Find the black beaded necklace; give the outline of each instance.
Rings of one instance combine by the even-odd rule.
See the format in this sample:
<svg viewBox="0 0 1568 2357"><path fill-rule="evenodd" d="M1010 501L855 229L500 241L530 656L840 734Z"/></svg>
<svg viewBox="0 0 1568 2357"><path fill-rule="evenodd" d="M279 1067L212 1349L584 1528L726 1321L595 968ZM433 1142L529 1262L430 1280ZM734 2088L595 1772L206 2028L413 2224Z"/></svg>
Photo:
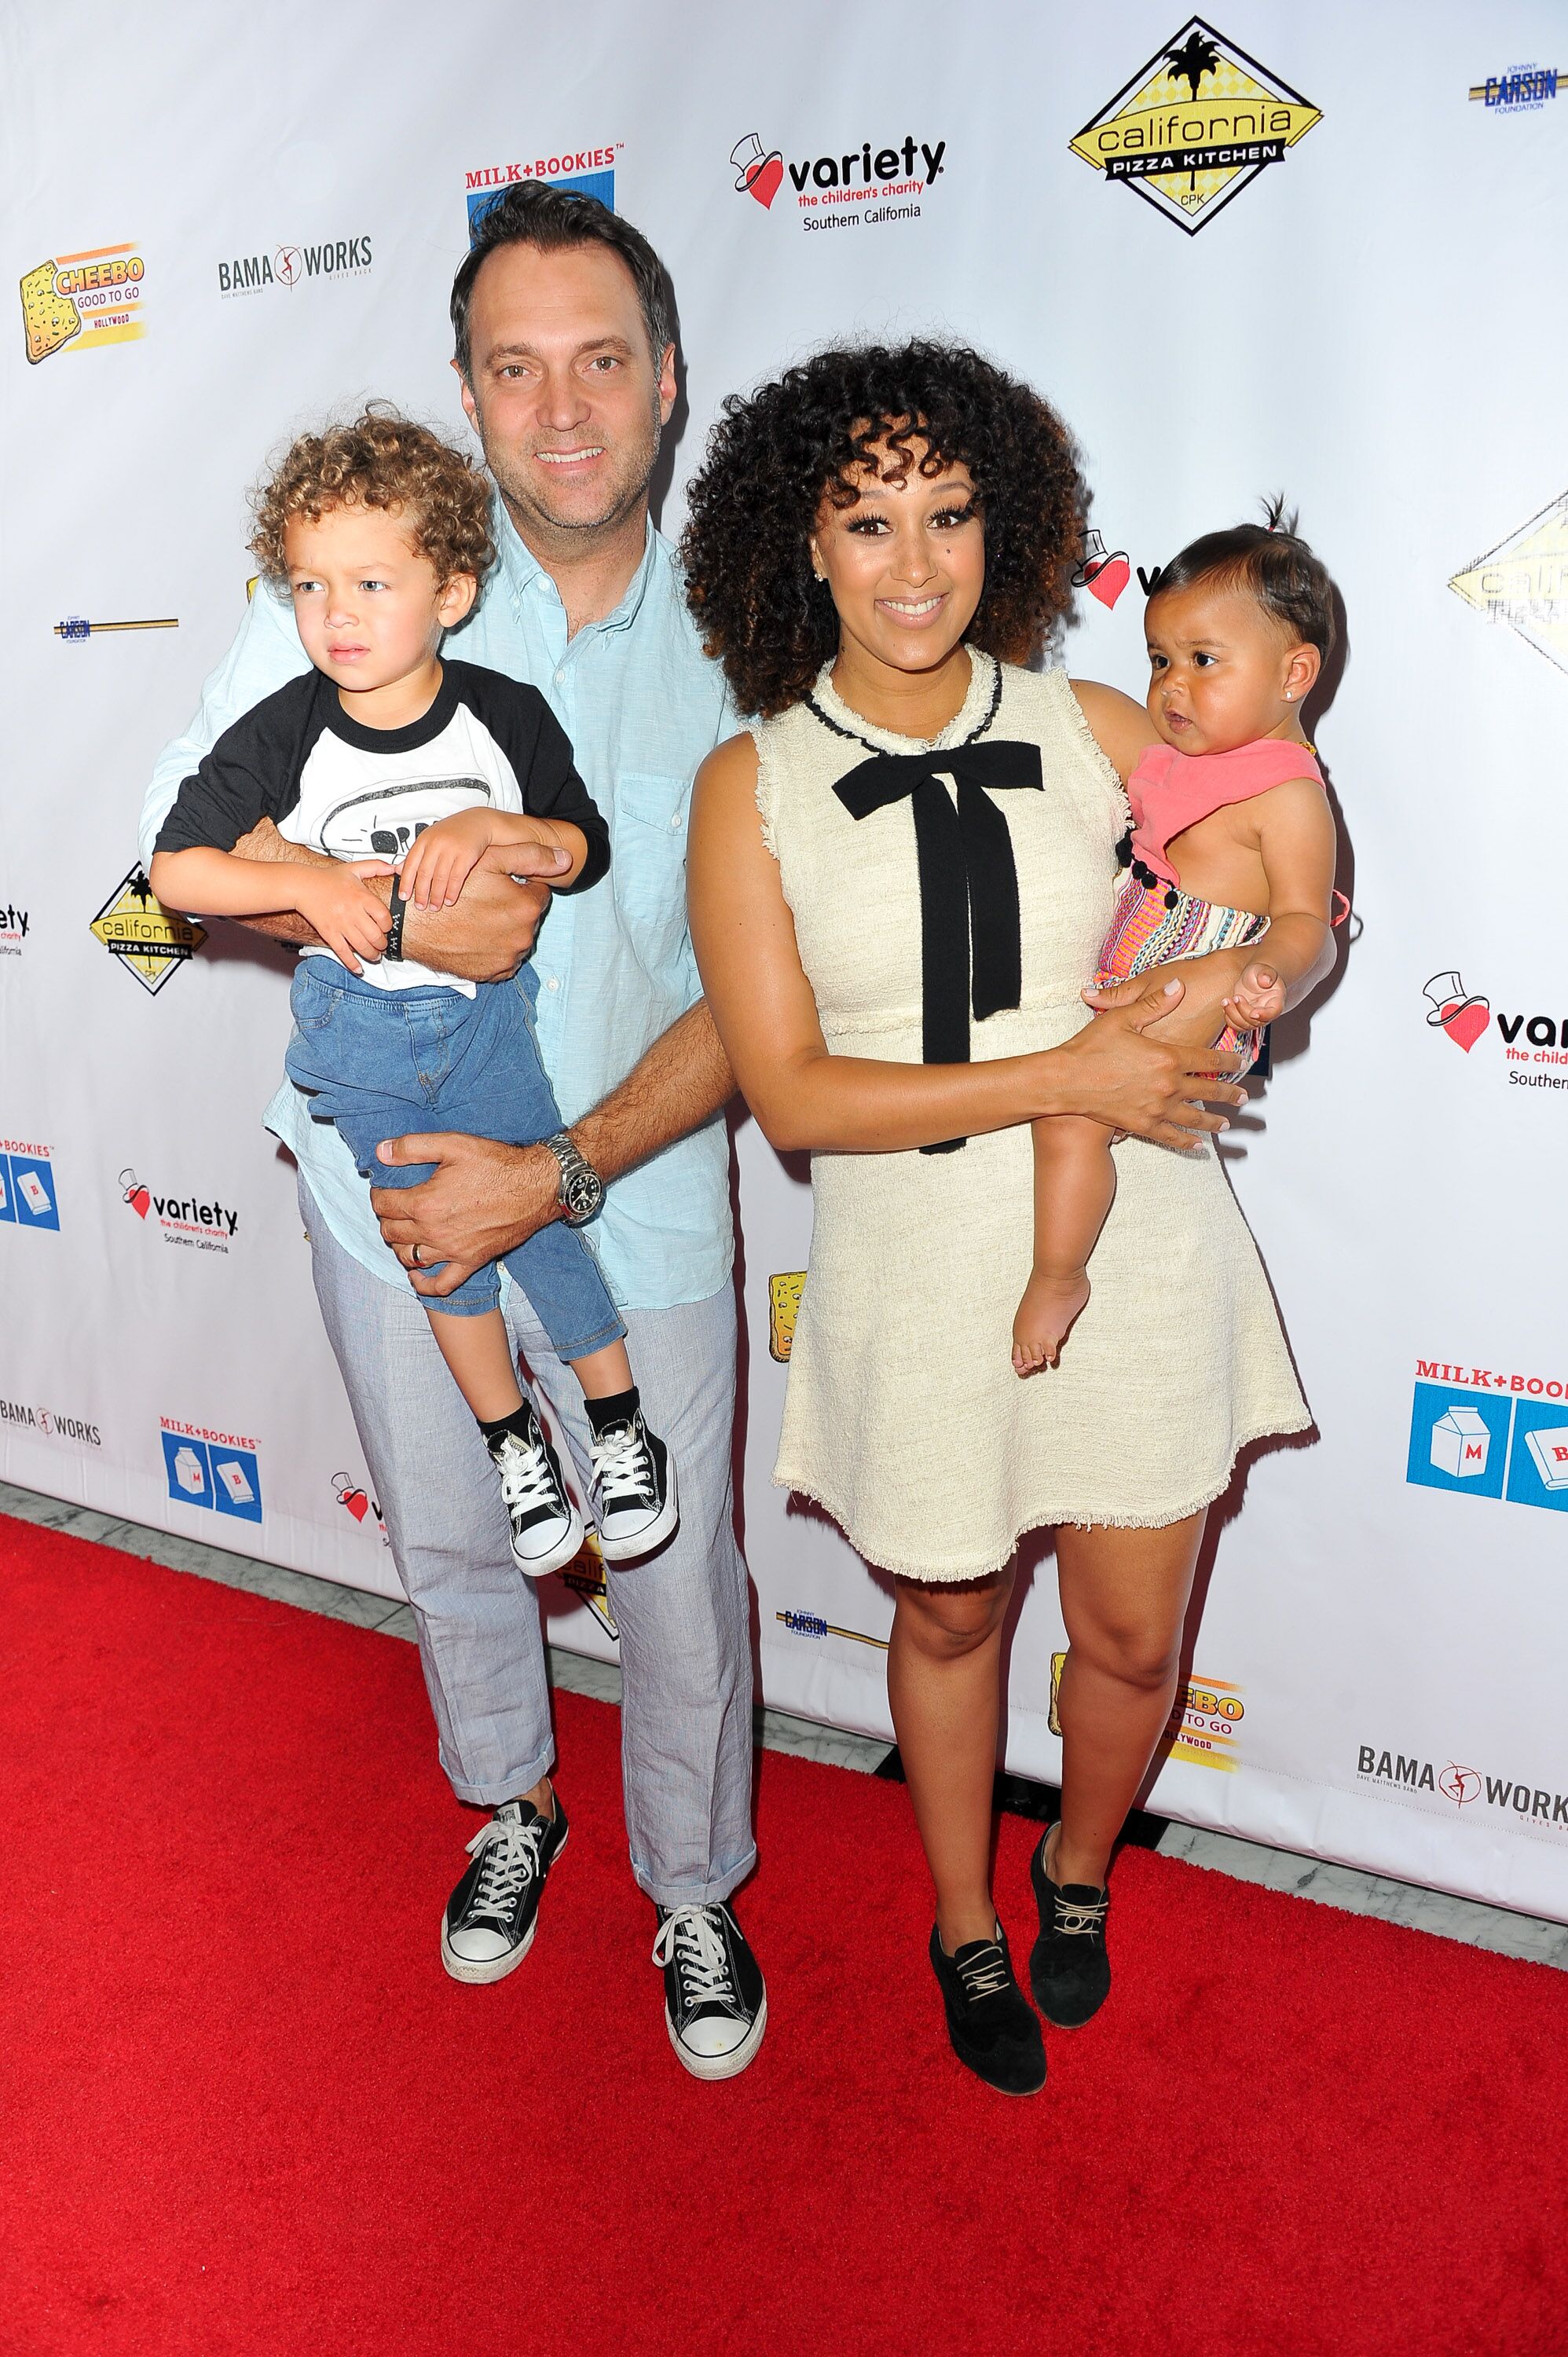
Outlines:
<svg viewBox="0 0 1568 2357"><path fill-rule="evenodd" d="M812 692L805 697L806 706L822 725L835 734L875 755L884 755L888 748L875 745L858 732L833 719L822 706ZM995 667L992 691L987 710L983 717L961 743L965 748L978 741L993 726L999 709L1003 685L1002 669L998 663Z"/></svg>

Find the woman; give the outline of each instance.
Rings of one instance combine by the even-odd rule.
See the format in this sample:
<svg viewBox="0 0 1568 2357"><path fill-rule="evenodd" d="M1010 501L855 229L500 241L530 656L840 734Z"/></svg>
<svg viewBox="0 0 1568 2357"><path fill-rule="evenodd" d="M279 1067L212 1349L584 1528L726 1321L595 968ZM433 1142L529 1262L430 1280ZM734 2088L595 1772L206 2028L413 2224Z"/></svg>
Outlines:
<svg viewBox="0 0 1568 2357"><path fill-rule="evenodd" d="M1029 1978L1045 2018L1065 2028L1088 2020L1108 1993L1105 1878L1112 1845L1170 1713L1184 1614L1205 1517L1245 1442L1308 1423L1256 1252L1202 1131L1226 1125L1183 1098L1240 1099L1198 1073L1206 1059L1137 1038L1182 991L1158 977L1136 1006L1089 1018L1080 999L1112 909L1126 778L1153 733L1144 709L1112 690L1022 670L1066 608L1085 503L1069 437L1046 403L972 352L916 345L822 354L725 411L692 492L684 554L693 610L753 728L714 752L700 773L690 838L691 927L706 993L743 1093L776 1147L811 1150L815 1225L774 1479L819 1501L897 1588L888 1661L889 1704L937 1903L929 1953L959 2059L1005 2093L1034 2093L1046 2077L1040 2025L1017 1985L988 1882L1001 1641L1019 1535L1052 1525L1069 1652L1060 1685L1063 1809L1032 1861L1040 1922ZM1011 1317L1031 1264L1031 1119L1086 1111L1120 1129L1118 1196L1094 1257L1094 1292L1056 1368L1021 1381L1010 1364ZM1186 965L1187 1012L1212 1002L1218 1032L1244 952Z"/></svg>

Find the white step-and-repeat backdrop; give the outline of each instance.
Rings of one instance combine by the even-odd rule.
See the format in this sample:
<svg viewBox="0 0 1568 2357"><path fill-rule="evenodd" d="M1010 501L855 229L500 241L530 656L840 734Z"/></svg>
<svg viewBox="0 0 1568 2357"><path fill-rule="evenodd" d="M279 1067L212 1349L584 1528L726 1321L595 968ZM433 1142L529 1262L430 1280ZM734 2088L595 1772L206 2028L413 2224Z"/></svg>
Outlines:
<svg viewBox="0 0 1568 2357"><path fill-rule="evenodd" d="M475 199L521 176L584 184L642 226L669 260L680 298L685 378L666 527L720 397L826 339L928 329L976 342L1049 392L1080 436L1097 501L1067 661L1141 694L1141 570L1283 488L1344 589L1349 658L1315 726L1343 815L1353 937L1329 995L1277 1031L1273 1071L1227 1156L1273 1277L1319 1429L1311 1443L1257 1455L1213 1519L1210 1574L1155 1806L1182 1817L1568 1919L1568 1283L1561 1251L1568 1110L1568 436L1563 396L1562 197L1568 150L1568 24L1552 0L1302 6L1220 0L1212 24L1170 0L846 8L832 0L546 10L481 0L446 16L407 0L137 10L70 0L5 18L4 232L16 299L4 331L8 769L0 895L1 1467L15 1480L367 1587L397 1591L343 1393L317 1322L287 1168L258 1125L286 1039L286 961L221 926L207 937L148 900L134 827L153 755L186 721L247 595L243 489L287 428L374 393L461 432L445 307ZM880 1733L890 1597L828 1525L768 1486L792 1308L810 1232L808 1188L739 1131L748 1372L744 1515L769 1701ZM1051 1658L1063 1642L1047 1558L1034 1560L1012 1648L1008 1763L1052 1777ZM616 1643L589 1562L545 1596L553 1640L608 1655Z"/></svg>

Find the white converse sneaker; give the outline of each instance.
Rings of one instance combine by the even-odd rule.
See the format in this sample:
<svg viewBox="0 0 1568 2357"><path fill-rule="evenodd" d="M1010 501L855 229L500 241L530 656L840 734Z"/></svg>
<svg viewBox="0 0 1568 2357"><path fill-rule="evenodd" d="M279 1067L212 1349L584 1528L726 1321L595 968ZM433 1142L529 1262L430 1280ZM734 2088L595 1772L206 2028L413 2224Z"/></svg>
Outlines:
<svg viewBox="0 0 1568 2357"><path fill-rule="evenodd" d="M589 1505L598 1532L600 1550L606 1561L617 1563L652 1552L673 1533L680 1520L675 1467L662 1440L648 1429L639 1410L624 1422L610 1426L601 1434L590 1434Z"/></svg>
<svg viewBox="0 0 1568 2357"><path fill-rule="evenodd" d="M560 1463L530 1403L524 1402L521 1433L507 1430L487 1445L500 1477L501 1492L510 1522L512 1558L521 1572L536 1579L561 1568L579 1552L584 1541L584 1522L565 1487Z"/></svg>

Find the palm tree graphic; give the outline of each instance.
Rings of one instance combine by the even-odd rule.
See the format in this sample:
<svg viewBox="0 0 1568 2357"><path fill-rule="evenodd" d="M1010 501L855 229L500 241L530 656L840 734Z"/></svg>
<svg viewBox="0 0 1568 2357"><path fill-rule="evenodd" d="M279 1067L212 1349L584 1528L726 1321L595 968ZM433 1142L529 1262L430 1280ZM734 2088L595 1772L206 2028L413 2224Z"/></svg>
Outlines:
<svg viewBox="0 0 1568 2357"><path fill-rule="evenodd" d="M1188 83L1193 102L1197 103L1202 81L1206 75L1218 72L1221 62L1220 53L1215 42L1194 29L1179 48L1167 48L1163 54L1174 78L1186 80ZM1189 194L1196 193L1196 171L1195 167L1189 174Z"/></svg>

